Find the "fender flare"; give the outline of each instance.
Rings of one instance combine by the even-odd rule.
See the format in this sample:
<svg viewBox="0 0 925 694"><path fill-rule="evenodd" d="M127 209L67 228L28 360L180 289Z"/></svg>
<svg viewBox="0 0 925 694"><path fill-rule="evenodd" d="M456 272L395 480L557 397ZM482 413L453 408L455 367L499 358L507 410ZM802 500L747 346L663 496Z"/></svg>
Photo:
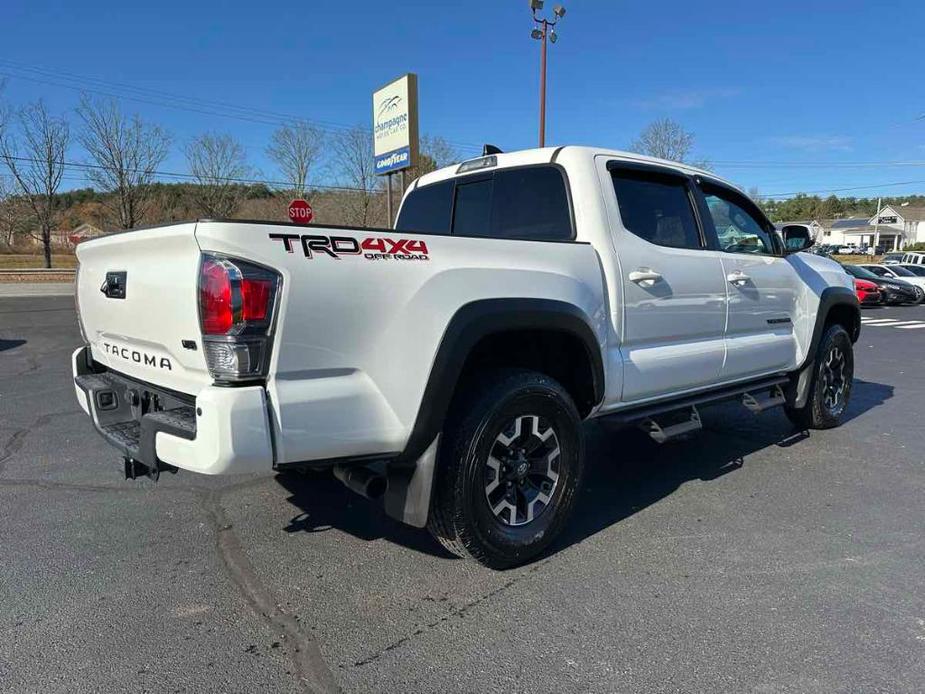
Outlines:
<svg viewBox="0 0 925 694"><path fill-rule="evenodd" d="M816 353L832 310L835 306L847 306L851 308L854 318L853 323L848 332L853 344L857 340L860 333L860 307L856 294L850 289L846 287L835 286L824 289L821 295L817 309L816 318L810 343L803 364L793 373L788 400L797 408L803 407L808 399Z"/></svg>
<svg viewBox="0 0 925 694"><path fill-rule="evenodd" d="M600 344L586 314L575 305L558 300L526 298L481 299L464 305L450 319L437 350L409 439L400 458L407 463L415 461L424 453L441 431L465 361L480 340L494 334L522 329L547 330L569 334L578 338L585 347L592 370L594 401L598 404L604 397L604 368Z"/></svg>
<svg viewBox="0 0 925 694"><path fill-rule="evenodd" d="M566 302L544 299L511 298L479 300L462 306L449 321L436 353L411 434L403 452L387 465L388 484L383 506L387 515L416 527L423 527L427 524L442 429L463 367L473 348L487 336L519 329L546 330L569 334L578 338L584 346L591 365L594 404L600 403L604 395L604 371L601 347L586 315L580 308Z"/></svg>

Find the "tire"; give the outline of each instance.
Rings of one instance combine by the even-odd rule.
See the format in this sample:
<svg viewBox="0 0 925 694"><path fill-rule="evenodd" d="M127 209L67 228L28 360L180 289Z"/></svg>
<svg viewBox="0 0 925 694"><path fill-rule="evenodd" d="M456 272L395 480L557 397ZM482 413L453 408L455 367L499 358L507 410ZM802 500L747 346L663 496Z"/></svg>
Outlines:
<svg viewBox="0 0 925 694"><path fill-rule="evenodd" d="M800 408L785 405L785 413L792 423L802 429L827 429L839 426L849 403L853 384L853 354L852 343L846 330L841 325L835 324L828 327L819 343L813 365L813 371L809 394L806 404Z"/></svg>
<svg viewBox="0 0 925 694"><path fill-rule="evenodd" d="M523 563L540 554L558 535L571 513L583 474L583 445L580 416L568 392L555 380L538 372L510 369L491 371L479 386L460 398L451 410L443 435L428 526L431 533L449 551L461 557L474 559L489 567L503 570Z"/></svg>

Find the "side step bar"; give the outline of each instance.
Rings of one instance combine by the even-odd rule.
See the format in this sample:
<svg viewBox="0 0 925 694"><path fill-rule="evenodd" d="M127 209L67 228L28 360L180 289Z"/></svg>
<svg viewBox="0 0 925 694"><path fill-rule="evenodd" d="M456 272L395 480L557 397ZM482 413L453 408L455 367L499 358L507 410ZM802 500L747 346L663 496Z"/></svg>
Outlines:
<svg viewBox="0 0 925 694"><path fill-rule="evenodd" d="M781 385L774 385L767 394L760 392L756 394L752 392L747 392L742 395L742 404L749 410L755 414L759 414L764 411L771 408L785 404L785 397Z"/></svg>
<svg viewBox="0 0 925 694"><path fill-rule="evenodd" d="M688 418L670 425L665 426L661 425L652 418L646 418L640 423L640 427L654 440L658 443L665 443L671 440L679 438L685 435L693 433L702 429L702 425L699 413L696 406L692 406Z"/></svg>
<svg viewBox="0 0 925 694"><path fill-rule="evenodd" d="M616 412L601 418L602 423L615 427L638 426L648 433L656 442L663 443L702 429L698 406L738 399L747 409L756 414L785 403L784 387L789 383L789 377L781 375L703 392L681 398L646 405ZM667 425L657 420L666 420L673 422Z"/></svg>

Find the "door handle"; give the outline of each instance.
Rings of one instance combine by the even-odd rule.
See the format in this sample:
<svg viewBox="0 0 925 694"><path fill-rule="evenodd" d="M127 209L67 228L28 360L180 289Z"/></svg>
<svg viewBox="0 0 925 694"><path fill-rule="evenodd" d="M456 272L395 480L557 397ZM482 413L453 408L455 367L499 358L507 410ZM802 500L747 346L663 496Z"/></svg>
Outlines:
<svg viewBox="0 0 925 694"><path fill-rule="evenodd" d="M744 285L749 282L751 278L746 274L740 271L736 271L727 275L727 281L732 284L738 286Z"/></svg>
<svg viewBox="0 0 925 694"><path fill-rule="evenodd" d="M662 279L662 276L658 273L648 268L640 268L629 273L628 278L629 280L642 286L651 286Z"/></svg>

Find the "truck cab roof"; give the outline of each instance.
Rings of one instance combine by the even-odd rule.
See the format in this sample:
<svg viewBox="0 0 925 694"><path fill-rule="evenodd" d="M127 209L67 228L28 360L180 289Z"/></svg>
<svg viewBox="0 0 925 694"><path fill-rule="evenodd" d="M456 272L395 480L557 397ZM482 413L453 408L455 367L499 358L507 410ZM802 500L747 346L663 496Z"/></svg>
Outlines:
<svg viewBox="0 0 925 694"><path fill-rule="evenodd" d="M421 176L410 189L420 186L424 186L458 176L476 172L482 169L496 169L554 163L559 163L568 168L569 164L592 160L597 156L602 155L615 160L670 168L689 175L702 175L736 188L740 187L706 170L682 163L619 150L575 145L536 148L507 152L472 158L437 170Z"/></svg>

